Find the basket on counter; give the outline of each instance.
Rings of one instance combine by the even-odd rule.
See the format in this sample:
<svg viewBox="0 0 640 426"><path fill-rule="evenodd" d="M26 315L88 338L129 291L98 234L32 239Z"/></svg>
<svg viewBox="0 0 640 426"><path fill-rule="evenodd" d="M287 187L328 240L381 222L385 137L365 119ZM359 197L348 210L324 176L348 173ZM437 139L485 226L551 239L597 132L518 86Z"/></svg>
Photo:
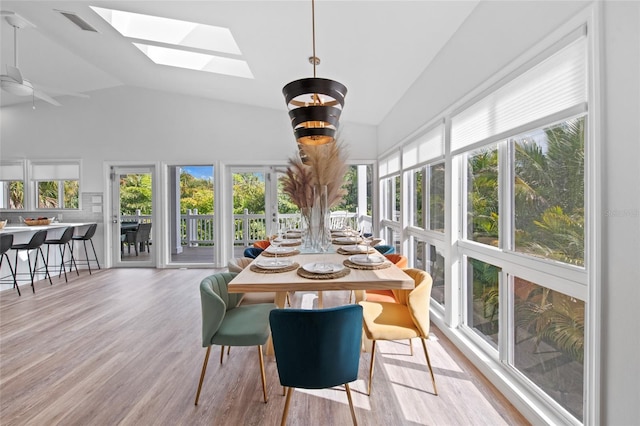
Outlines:
<svg viewBox="0 0 640 426"><path fill-rule="evenodd" d="M44 218L32 219L26 218L28 219L24 219L24 224L25 224L29 226L46 225L50 225L50 224L52 220L51 218Z"/></svg>

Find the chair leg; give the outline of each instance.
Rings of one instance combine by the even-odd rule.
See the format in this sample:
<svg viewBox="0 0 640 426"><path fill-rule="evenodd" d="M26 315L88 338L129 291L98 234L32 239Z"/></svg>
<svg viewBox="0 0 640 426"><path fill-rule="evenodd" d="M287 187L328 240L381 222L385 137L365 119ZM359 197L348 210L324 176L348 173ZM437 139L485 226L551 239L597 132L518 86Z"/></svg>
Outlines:
<svg viewBox="0 0 640 426"><path fill-rule="evenodd" d="M210 345L207 349L202 369L198 387L194 405L196 405L197 406L201 389L205 375L209 357L211 349Z"/></svg>
<svg viewBox="0 0 640 426"><path fill-rule="evenodd" d="M68 282L65 264L64 261L64 255L65 253L63 249L63 245L61 243L59 246L58 244L60 255L61 253L61 264L60 266L62 271L59 271L59 278L61 274L63 272L64 272L65 280L65 282ZM47 255L47 262L48 260L48 253Z"/></svg>
<svg viewBox="0 0 640 426"><path fill-rule="evenodd" d="M357 421L353 404L352 397L350 390L349 384L347 383L344 384L349 404L351 413L352 419L354 426L357 426Z"/></svg>
<svg viewBox="0 0 640 426"><path fill-rule="evenodd" d="M17 283L16 274L11 264L10 260L8 256L5 251L0 257L0 267L1 269L2 261L5 257L7 261L7 262L11 275L13 279L13 286L17 291L19 296L22 296L21 295L18 284Z"/></svg>
<svg viewBox="0 0 640 426"><path fill-rule="evenodd" d="M97 254L95 250L95 247L91 239L88 241L90 241L92 248L92 250L94 254L94 258L96 262L98 269L101 269L98 258L97 259Z"/></svg>
<svg viewBox="0 0 640 426"><path fill-rule="evenodd" d="M70 242L68 242L65 247L65 251L67 247L69 248L70 258L70 268L69 272L72 272L72 268L75 268L77 275L78 276L79 276L79 272L77 266L77 264L73 255L72 246Z"/></svg>
<svg viewBox="0 0 640 426"><path fill-rule="evenodd" d="M438 394L436 386L435 379L433 371L427 349L426 342L424 338L421 338L421 340L423 347L427 363L430 373L434 390L435 395L437 396Z"/></svg>
<svg viewBox="0 0 640 426"><path fill-rule="evenodd" d="M37 262L37 257L38 253L39 253L41 257L44 264L45 270L45 278L49 278L50 285L52 285L52 282L50 274L48 270L48 263L44 256L44 254L41 248L42 247L38 247L36 255L36 264ZM34 268L34 276L36 271Z"/></svg>
<svg viewBox="0 0 640 426"><path fill-rule="evenodd" d="M88 257L88 252L86 244L86 240L83 240L83 244L85 252L85 257L87 261L87 264L90 275L92 274L90 263L90 261Z"/></svg>
<svg viewBox="0 0 640 426"><path fill-rule="evenodd" d="M287 390L287 394L286 398L285 405L281 422L281 426L285 426L289 408L291 397L293 393L294 388L292 387L288 387Z"/></svg>
<svg viewBox="0 0 640 426"><path fill-rule="evenodd" d="M262 383L263 391L264 402L267 403L267 397L266 378L264 364L264 359L263 354L262 347L263 346L259 345L257 346L258 350L260 367Z"/></svg>
<svg viewBox="0 0 640 426"><path fill-rule="evenodd" d="M318 308L321 309L323 308L323 293L322 291L318 291Z"/></svg>
<svg viewBox="0 0 640 426"><path fill-rule="evenodd" d="M411 356L415 355L414 354L413 350L412 339L409 339L410 353Z"/></svg>
<svg viewBox="0 0 640 426"><path fill-rule="evenodd" d="M369 397L371 395L372 381L373 373L374 369L375 353L376 341L372 339L371 356L371 361L369 374L368 393Z"/></svg>
<svg viewBox="0 0 640 426"><path fill-rule="evenodd" d="M220 363L221 364L223 363L224 353L225 346L221 346Z"/></svg>

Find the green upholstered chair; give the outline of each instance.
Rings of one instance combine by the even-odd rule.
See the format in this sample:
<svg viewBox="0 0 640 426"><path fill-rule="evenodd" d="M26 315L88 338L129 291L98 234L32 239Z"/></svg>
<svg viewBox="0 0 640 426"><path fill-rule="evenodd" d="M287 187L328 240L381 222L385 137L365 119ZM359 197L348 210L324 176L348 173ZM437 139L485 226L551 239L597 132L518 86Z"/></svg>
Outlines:
<svg viewBox="0 0 640 426"><path fill-rule="evenodd" d="M222 363L225 346L257 346L258 351L263 390L264 402L267 402L266 380L264 368L262 345L267 342L269 335L269 312L278 307L272 303L259 304L237 307L238 303L242 297L242 293L229 293L226 285L238 274L234 273L218 273L204 278L200 285L200 289L202 312L202 346L207 348L194 404L197 405L203 382L212 345L221 345L221 363Z"/></svg>
<svg viewBox="0 0 640 426"><path fill-rule="evenodd" d="M368 339L372 340L371 358L368 391L371 395L372 379L374 367L376 340L401 340L419 337L421 340L432 381L435 395L438 395L434 376L425 340L429 338L430 316L429 318L430 297L432 286L432 277L422 270L409 268L403 271L413 278L416 286L411 290L392 290L397 302L383 302L363 301L358 303L363 307L363 329Z"/></svg>
<svg viewBox="0 0 640 426"><path fill-rule="evenodd" d="M347 305L333 308L313 310L299 309L281 309L273 310L270 315L270 322L276 361L281 385L288 388L281 424L285 425L292 393L294 388L314 389L322 389L344 384L350 406L353 423L357 425L349 384L357 379L361 346L362 328L362 307L358 305Z"/></svg>

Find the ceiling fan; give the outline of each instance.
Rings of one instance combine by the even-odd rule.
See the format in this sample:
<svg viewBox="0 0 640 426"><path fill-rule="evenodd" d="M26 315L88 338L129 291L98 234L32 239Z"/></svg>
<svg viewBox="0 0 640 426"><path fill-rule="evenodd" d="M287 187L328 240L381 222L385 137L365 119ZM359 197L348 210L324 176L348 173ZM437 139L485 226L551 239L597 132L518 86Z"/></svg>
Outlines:
<svg viewBox="0 0 640 426"><path fill-rule="evenodd" d="M55 89L48 89L36 84L24 78L18 67L17 58L17 30L23 28L34 27L36 26L14 12L6 11L1 11L0 13L13 28L14 36L14 62L13 66L6 64L6 74L0 75L0 85L1 89L11 94L19 96L31 96L35 110L35 97L56 106L61 106L61 104L46 92L52 92L58 94L87 98L87 95Z"/></svg>

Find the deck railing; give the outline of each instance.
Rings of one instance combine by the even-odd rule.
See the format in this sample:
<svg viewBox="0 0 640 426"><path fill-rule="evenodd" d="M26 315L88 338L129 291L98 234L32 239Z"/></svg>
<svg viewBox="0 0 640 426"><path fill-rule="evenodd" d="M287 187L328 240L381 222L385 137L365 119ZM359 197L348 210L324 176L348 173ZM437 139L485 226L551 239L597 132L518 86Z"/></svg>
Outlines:
<svg viewBox="0 0 640 426"><path fill-rule="evenodd" d="M201 245L212 245L214 241L214 214L200 214L195 210L188 210L187 214L182 214L180 218L181 242L183 246L195 247ZM253 242L267 238L267 223L265 214L249 214L246 209L243 214L234 214L234 246L251 246ZM344 224L354 229L372 229L371 216L363 216L357 217L356 213L346 212L339 213L340 218L344 217ZM278 214L280 229L292 229L301 227L301 218L299 212L290 214ZM136 215L121 215L122 222L135 222L142 223L151 222L151 215L141 215L138 211Z"/></svg>

